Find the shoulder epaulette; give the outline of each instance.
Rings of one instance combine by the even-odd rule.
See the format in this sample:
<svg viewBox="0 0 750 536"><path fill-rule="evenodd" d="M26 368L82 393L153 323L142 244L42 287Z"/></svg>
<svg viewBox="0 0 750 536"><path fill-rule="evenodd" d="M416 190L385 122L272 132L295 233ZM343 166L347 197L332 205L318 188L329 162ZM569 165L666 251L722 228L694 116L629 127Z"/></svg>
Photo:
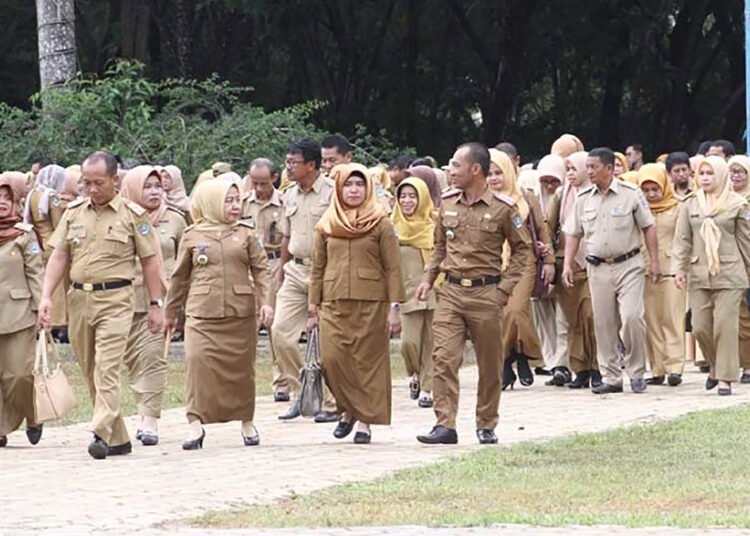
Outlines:
<svg viewBox="0 0 750 536"><path fill-rule="evenodd" d="M181 210L174 207L168 207L167 210L167 212L171 211L176 213L182 217L184 218L186 217L186 213Z"/></svg>
<svg viewBox="0 0 750 536"><path fill-rule="evenodd" d="M516 201L511 197L505 194L500 193L496 193L492 195L500 201L501 201L507 204L512 207L516 205Z"/></svg>
<svg viewBox="0 0 750 536"><path fill-rule="evenodd" d="M80 197L67 204L67 209L69 209L77 207L81 205L87 201L87 198L83 197Z"/></svg>
<svg viewBox="0 0 750 536"><path fill-rule="evenodd" d="M145 209L139 205L129 200L123 200L126 207L127 207L138 216L142 216L146 213Z"/></svg>
<svg viewBox="0 0 750 536"><path fill-rule="evenodd" d="M696 191L692 191L683 197L683 202L695 197L696 195Z"/></svg>
<svg viewBox="0 0 750 536"><path fill-rule="evenodd" d="M32 231L33 229L33 225L28 223L23 222L19 222L14 225L14 228L21 230L28 233Z"/></svg>
<svg viewBox="0 0 750 536"><path fill-rule="evenodd" d="M183 234L188 232L194 229L194 224L190 224L192 225L189 225L184 229Z"/></svg>
<svg viewBox="0 0 750 536"><path fill-rule="evenodd" d="M238 225L241 225L247 227L251 229L255 229L255 223L251 220L245 219L242 219L238 220Z"/></svg>
<svg viewBox="0 0 750 536"><path fill-rule="evenodd" d="M620 186L622 186L626 188L634 191L639 189L638 187L626 181L620 181Z"/></svg>
<svg viewBox="0 0 750 536"><path fill-rule="evenodd" d="M452 197L461 193L461 189L451 189L441 194L441 198L447 198Z"/></svg>
<svg viewBox="0 0 750 536"><path fill-rule="evenodd" d="M592 185L577 194L577 197L580 197L586 194L591 192L593 190L594 186Z"/></svg>

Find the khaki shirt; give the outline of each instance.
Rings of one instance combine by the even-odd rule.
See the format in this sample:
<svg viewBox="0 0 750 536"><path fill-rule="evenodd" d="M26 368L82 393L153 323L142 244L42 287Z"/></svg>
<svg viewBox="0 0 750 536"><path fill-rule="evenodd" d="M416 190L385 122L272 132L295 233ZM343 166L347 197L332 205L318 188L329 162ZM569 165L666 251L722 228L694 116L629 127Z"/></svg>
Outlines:
<svg viewBox="0 0 750 536"><path fill-rule="evenodd" d="M154 231L144 209L138 205L126 200L118 193L108 204L97 210L89 198L70 203L58 227L49 241L50 246L68 254L70 261L70 277L73 282L84 283L97 283L135 278L135 257L142 259L155 255L156 251Z"/></svg>
<svg viewBox="0 0 750 536"><path fill-rule="evenodd" d="M680 206L673 244L672 272L689 274L689 289L745 289L749 287L750 263L750 209L745 199L736 194L731 194L727 208L713 218L721 233L719 248L720 271L714 276L709 275L705 244L699 231L705 218L701 213L695 196L690 197Z"/></svg>
<svg viewBox="0 0 750 536"><path fill-rule="evenodd" d="M270 200L264 203L259 202L255 196L255 191L248 194L243 203L242 218L247 220L253 222L256 234L265 250L269 253L280 251L283 234L281 227L281 222L284 217L283 206L283 202L280 191L274 189L273 193Z"/></svg>
<svg viewBox="0 0 750 536"><path fill-rule="evenodd" d="M13 333L30 327L35 324L41 293L43 266L40 246L37 241L33 228L30 224L19 223L14 226L24 231L24 234L0 246L0 324L0 334Z"/></svg>
<svg viewBox="0 0 750 536"><path fill-rule="evenodd" d="M406 314L414 311L427 310L431 310L436 308L436 299L434 289L430 291L427 301L420 301L416 299L416 290L420 283L424 274L424 262L421 251L414 247L406 245L400 245L401 269L406 297L406 301L402 304L400 309L402 313Z"/></svg>
<svg viewBox="0 0 750 536"><path fill-rule="evenodd" d="M270 277L266 255L249 223L241 222L222 232L201 231L192 226L186 229L179 247L177 264L171 278L166 308L167 319L175 319L184 304L186 308L186 315L190 317L212 319L231 317L247 318L255 315L256 293L260 298L260 305L271 305Z"/></svg>
<svg viewBox="0 0 750 536"><path fill-rule="evenodd" d="M363 236L351 239L326 236L319 232L315 233L313 264L309 292L309 301L313 304L338 300L352 300L394 302L403 302L406 298L401 278L399 246L390 220L382 218L376 227Z"/></svg>
<svg viewBox="0 0 750 536"><path fill-rule="evenodd" d="M51 249L46 245L61 220L68 202L55 193L50 193L49 206L49 211L46 218L41 218L38 211L40 202L43 194L40 190L33 190L28 196L27 201L30 205L29 209L30 223L33 225L39 240L44 262L46 263L51 253Z"/></svg>
<svg viewBox="0 0 750 536"><path fill-rule="evenodd" d="M452 190L443 194L443 201L437 217L435 236L435 247L425 270L433 281L441 271L455 277L472 278L487 276L501 275L503 243L507 240L511 248L511 259L498 287L509 295L529 263L529 257L533 255L531 238L512 198L501 194L495 194L487 187L484 192L473 204L468 204L461 190Z"/></svg>
<svg viewBox="0 0 750 536"><path fill-rule="evenodd" d="M304 192L297 183L284 194L284 216L281 221L281 230L284 236L289 237L289 245L288 249L291 256L306 259L311 259L313 251L314 228L329 205L334 194L335 186L332 180L321 174L315 182L309 192Z"/></svg>
<svg viewBox="0 0 750 536"><path fill-rule="evenodd" d="M679 212L681 205L678 204L666 211L654 214L656 235L657 235L659 255L658 260L662 276L673 275L672 268L672 261L673 241ZM648 261L649 257L647 249L644 247L646 261L646 274L650 276L650 264Z"/></svg>
<svg viewBox="0 0 750 536"><path fill-rule="evenodd" d="M640 189L634 185L613 179L604 195L596 186L592 186L579 193L575 201L573 213L564 226L563 231L569 235L584 239L587 254L602 258L618 257L642 246L642 229L654 225L654 218Z"/></svg>

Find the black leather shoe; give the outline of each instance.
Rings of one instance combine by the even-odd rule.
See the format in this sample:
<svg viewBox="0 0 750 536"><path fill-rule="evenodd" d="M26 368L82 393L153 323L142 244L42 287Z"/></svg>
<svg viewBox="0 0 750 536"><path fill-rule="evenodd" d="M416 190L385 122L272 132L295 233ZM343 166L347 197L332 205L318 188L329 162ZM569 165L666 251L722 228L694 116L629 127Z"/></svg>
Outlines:
<svg viewBox="0 0 750 536"><path fill-rule="evenodd" d="M579 372L576 376L575 380L568 384L568 388L575 389L588 388L590 384L590 371L585 370Z"/></svg>
<svg viewBox="0 0 750 536"><path fill-rule="evenodd" d="M545 383L545 385L552 386L556 386L561 387L571 382L572 376L570 370L566 367L554 367L552 371L552 378Z"/></svg>
<svg viewBox="0 0 750 536"><path fill-rule="evenodd" d="M292 420L298 418L300 415L299 404L296 400L291 406L287 412L283 414L278 416L278 420Z"/></svg>
<svg viewBox="0 0 750 536"><path fill-rule="evenodd" d="M334 437L338 439L342 439L348 436L351 432L356 422L356 419L353 419L349 422L342 420L339 421L333 432Z"/></svg>
<svg viewBox="0 0 750 536"><path fill-rule="evenodd" d="M420 382L417 378L412 378L409 383L409 394L411 400L418 400L421 388Z"/></svg>
<svg viewBox="0 0 750 536"><path fill-rule="evenodd" d="M719 387L718 390L718 395L721 396L728 396L732 394L731 384L730 386L725 388L723 387Z"/></svg>
<svg viewBox="0 0 750 536"><path fill-rule="evenodd" d="M187 440L183 441L182 446L182 450L195 450L202 449L205 436L206 436L205 430L202 430L201 436L197 439Z"/></svg>
<svg viewBox="0 0 750 536"><path fill-rule="evenodd" d="M669 373L667 377L667 381L668 385L673 387L676 386L680 385L682 382L682 377L680 374L674 373Z"/></svg>
<svg viewBox="0 0 750 536"><path fill-rule="evenodd" d="M590 384L592 388L595 388L601 386L603 382L602 377L600 371L596 370L592 370L590 374Z"/></svg>
<svg viewBox="0 0 750 536"><path fill-rule="evenodd" d="M141 435L139 439L144 446L154 446L159 443L159 439L158 434L151 431L141 431Z"/></svg>
<svg viewBox="0 0 750 536"><path fill-rule="evenodd" d="M622 393L623 389L622 385L612 385L604 383L598 386L591 389L592 393L597 394Z"/></svg>
<svg viewBox="0 0 750 536"><path fill-rule="evenodd" d="M288 393L286 392L278 391L274 393L274 402L288 402L290 401L290 397Z"/></svg>
<svg viewBox="0 0 750 536"><path fill-rule="evenodd" d="M88 448L88 452L91 457L95 459L106 459L109 452L109 448L107 444L100 438L95 435L93 441L89 444Z"/></svg>
<svg viewBox="0 0 750 536"><path fill-rule="evenodd" d="M647 385L663 385L665 381L665 376L661 375L662 376L653 376L645 380Z"/></svg>
<svg viewBox="0 0 750 536"><path fill-rule="evenodd" d="M256 428L254 428L254 435L248 437L243 434L242 435L243 442L244 446L256 446L260 445L261 440Z"/></svg>
<svg viewBox="0 0 750 536"><path fill-rule="evenodd" d="M504 392L509 386L512 391L517 378L515 373L513 370L512 365L514 357L509 356L504 362L503 371L503 376L502 389Z"/></svg>
<svg viewBox="0 0 750 536"><path fill-rule="evenodd" d="M132 443L129 441L124 444L113 446L108 447L108 451L107 455L109 456L126 455L132 453Z"/></svg>
<svg viewBox="0 0 750 536"><path fill-rule="evenodd" d="M538 376L551 376L553 372L542 367L535 367L534 370L534 374Z"/></svg>
<svg viewBox="0 0 750 536"><path fill-rule="evenodd" d="M480 444L495 444L499 441L494 431L489 429L476 429L476 435L478 439Z"/></svg>
<svg viewBox="0 0 750 536"><path fill-rule="evenodd" d="M744 372L741 377L740 382L740 383L745 384L750 384L750 372Z"/></svg>
<svg viewBox="0 0 750 536"><path fill-rule="evenodd" d="M433 428L429 434L425 435L418 435L417 440L422 443L427 444L458 444L458 439L456 429L450 429L440 425L438 425Z"/></svg>
<svg viewBox="0 0 750 536"><path fill-rule="evenodd" d="M315 423L325 423L338 422L342 416L340 414L332 411L322 411L315 415L314 420Z"/></svg>
<svg viewBox="0 0 750 536"><path fill-rule="evenodd" d="M42 436L43 430L43 423L33 427L26 427L26 435L28 440L31 445L35 445L38 444Z"/></svg>
<svg viewBox="0 0 750 536"><path fill-rule="evenodd" d="M637 379L630 379L630 385L632 393L644 393L647 389L647 382L642 377Z"/></svg>
<svg viewBox="0 0 750 536"><path fill-rule="evenodd" d="M710 371L710 365L703 365L699 367L700 372L707 373L711 372Z"/></svg>
<svg viewBox="0 0 750 536"><path fill-rule="evenodd" d="M433 407L433 399L431 395L427 394L425 394L420 398L418 402L418 406L421 408L429 408Z"/></svg>
<svg viewBox="0 0 750 536"><path fill-rule="evenodd" d="M528 387L534 384L534 376L530 368L528 361L528 357L519 353L517 361L517 369L518 373L519 381L522 386Z"/></svg>
<svg viewBox="0 0 750 536"><path fill-rule="evenodd" d="M135 439L139 441L141 440L143 435L143 431L139 429L136 431L135 438Z"/></svg>
<svg viewBox="0 0 750 536"><path fill-rule="evenodd" d="M7 437L5 436L0 436L0 448L6 447L7 445Z"/></svg>
<svg viewBox="0 0 750 536"><path fill-rule="evenodd" d="M369 444L371 441L371 433L361 432L357 431L355 434L353 441L356 444Z"/></svg>
<svg viewBox="0 0 750 536"><path fill-rule="evenodd" d="M719 381L715 379L711 378L710 379L710 376L706 378L705 385L705 389L707 390L711 390L715 388L718 385Z"/></svg>

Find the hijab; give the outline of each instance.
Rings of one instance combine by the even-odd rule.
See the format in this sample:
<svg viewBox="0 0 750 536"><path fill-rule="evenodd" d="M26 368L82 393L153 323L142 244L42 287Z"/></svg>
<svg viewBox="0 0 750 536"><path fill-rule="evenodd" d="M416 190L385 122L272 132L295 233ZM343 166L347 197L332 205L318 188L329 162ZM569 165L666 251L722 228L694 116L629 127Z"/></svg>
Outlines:
<svg viewBox="0 0 750 536"><path fill-rule="evenodd" d="M427 185L433 205L436 208L440 207L442 201L440 184L432 167L426 166L416 166L408 168L408 172L409 176L416 177L422 180Z"/></svg>
<svg viewBox="0 0 750 536"><path fill-rule="evenodd" d="M499 167L503 174L503 184L501 188L495 191L497 193L504 194L512 198L516 202L520 216L525 221L529 213L529 206L525 199L521 190L518 185L515 165L509 156L503 152L493 148L489 150L492 163Z"/></svg>
<svg viewBox="0 0 750 536"><path fill-rule="evenodd" d="M235 186L241 194L241 186L238 181L224 180L210 180L200 183L194 190L191 205L191 216L194 222L194 228L199 231L206 232L221 232L230 229L233 224L228 222L225 215L225 199L230 189Z"/></svg>
<svg viewBox="0 0 750 536"><path fill-rule="evenodd" d="M387 212L376 199L374 182L366 167L356 163L348 163L335 166L331 171L331 178L335 183L335 194L332 202L326 210L315 227L316 230L332 237L343 238L357 238L366 234L376 227L383 218L387 218ZM351 208L345 204L343 197L343 188L346 181L352 175L360 176L365 180L366 186L365 198L361 205L355 208Z"/></svg>
<svg viewBox="0 0 750 536"><path fill-rule="evenodd" d="M620 175L619 180L625 182L638 186L639 183L638 178L638 171L626 171Z"/></svg>
<svg viewBox="0 0 750 536"><path fill-rule="evenodd" d="M741 196L746 199L750 199L750 158L744 155L735 155L729 159L727 165L729 170L732 165L738 165L742 167L748 174L748 181L743 189L735 192Z"/></svg>
<svg viewBox="0 0 750 536"><path fill-rule="evenodd" d="M716 156L707 156L698 166L698 172L706 166L713 169L715 176L715 186L712 192L707 192L698 187L696 194L699 210L704 217L699 232L704 241L709 273L712 277L720 272L719 251L719 245L721 237L721 232L713 219L728 208L732 197L731 183L728 178L728 164L723 158Z"/></svg>
<svg viewBox="0 0 750 536"><path fill-rule="evenodd" d="M565 159L565 162L570 164L576 169L576 175L580 185L576 187L566 180L563 188L559 219L561 229L573 211L577 195L591 185L586 169L587 152L583 151L573 153ZM581 267L586 267L585 255L586 257L585 241L581 240L575 258L576 263Z"/></svg>
<svg viewBox="0 0 750 536"><path fill-rule="evenodd" d="M551 154L555 154L563 158L566 158L576 152L582 152L585 150L583 144L579 138L575 135L566 133L561 135L552 145L550 151Z"/></svg>
<svg viewBox="0 0 750 536"><path fill-rule="evenodd" d="M43 220L47 219L49 215L50 199L51 195L63 193L65 186L65 169L58 165L52 164L46 166L38 173L34 190L41 193L37 210L39 218ZM28 223L32 223L31 210L31 202L27 202L24 211L24 220Z"/></svg>
<svg viewBox="0 0 750 536"><path fill-rule="evenodd" d="M0 219L0 246L24 234L23 230L15 228L16 224L23 221L19 214L18 198L16 192L6 174L0 174L0 190L5 189L10 193L11 201L11 210L9 215Z"/></svg>
<svg viewBox="0 0 750 536"><path fill-rule="evenodd" d="M400 244L414 247L420 250L424 262L427 263L434 244L434 231L435 225L431 215L434 208L427 185L420 179L416 177L408 177L400 182L396 190L396 201L391 218L399 240ZM417 206L412 216L406 216L402 211L397 199L403 186L411 186L417 191Z"/></svg>
<svg viewBox="0 0 750 536"><path fill-rule="evenodd" d="M518 174L517 181L519 189L531 191L535 196L539 197L540 193L540 182L539 180L540 176L537 170L529 168L521 168Z"/></svg>
<svg viewBox="0 0 750 536"><path fill-rule="evenodd" d="M621 176L626 173L630 171L629 163L628 162L627 158L623 153L615 151L614 154L615 158L619 161L623 168L623 172L622 172Z"/></svg>
<svg viewBox="0 0 750 536"><path fill-rule="evenodd" d="M8 182L13 191L15 202L20 206L22 202L29 192L30 188L29 181L29 176L28 174L16 171L8 171L2 174Z"/></svg>
<svg viewBox="0 0 750 536"><path fill-rule="evenodd" d="M376 166L368 169L368 173L372 176L374 183L379 184L385 191L390 191L392 185L389 173L387 171L384 167L380 166Z"/></svg>
<svg viewBox="0 0 750 536"><path fill-rule="evenodd" d="M550 154L543 157L539 162L537 166L537 170L540 178L547 177L553 177L559 180L561 185L565 182L566 168L564 159L558 155L554 154ZM543 213L546 217L548 213L550 203L554 194L547 193L545 188L540 185L539 198Z"/></svg>
<svg viewBox="0 0 750 536"><path fill-rule="evenodd" d="M664 212L679 204L679 201L676 199L672 183L669 179L664 168L658 164L649 163L642 166L638 171L638 181L639 187L648 181L656 184L661 188L662 194L662 199L656 202L649 202L649 207L652 213L656 214Z"/></svg>
<svg viewBox="0 0 750 536"><path fill-rule="evenodd" d="M163 168L165 172L169 174L172 184L170 191L165 190L167 206L174 208L183 212L188 213L190 209L190 200L187 194L182 174L180 168L174 165L168 165Z"/></svg>
<svg viewBox="0 0 750 536"><path fill-rule="evenodd" d="M65 169L65 183L63 191L60 195L64 200L71 201L79 197L79 182L81 179L82 174L79 165L74 165Z"/></svg>

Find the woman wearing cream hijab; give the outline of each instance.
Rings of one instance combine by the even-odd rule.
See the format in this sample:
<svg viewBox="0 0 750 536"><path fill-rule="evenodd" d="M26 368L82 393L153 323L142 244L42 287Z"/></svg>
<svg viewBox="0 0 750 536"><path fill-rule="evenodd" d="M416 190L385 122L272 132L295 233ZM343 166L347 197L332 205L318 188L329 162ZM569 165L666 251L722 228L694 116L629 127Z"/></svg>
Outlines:
<svg viewBox="0 0 750 536"><path fill-rule="evenodd" d="M741 383L750 383L750 310L747 301L743 300L740 307L739 347L740 351L740 366L742 369ZM737 155L728 160L729 172L729 176L734 192L740 195L750 202L750 158L744 155Z"/></svg>
<svg viewBox="0 0 750 536"><path fill-rule="evenodd" d="M673 271L677 287L681 289L689 288L689 299L692 312L693 333L711 367L705 388L712 389L718 385L720 395L731 395L731 384L739 377L738 313L740 305L750 284L748 277L750 270L750 208L744 198L731 190L727 163L722 157L708 156L697 167L697 180L699 190L682 204L678 218L673 249Z"/></svg>
<svg viewBox="0 0 750 536"><path fill-rule="evenodd" d="M256 317L256 294L260 297L260 318L263 325L270 326L272 318L270 273L265 252L250 226L239 220L241 203L240 185L237 181L209 180L202 183L195 189L191 208L194 225L187 229L179 246L176 266L171 278L165 317L169 329L173 329L182 305L186 307L185 341L187 368L186 408L189 432L182 449L191 450L202 448L205 435L204 424L241 420L241 435L244 446L254 446L260 444L260 437L253 423L255 407L255 365L257 334Z"/></svg>
<svg viewBox="0 0 750 536"><path fill-rule="evenodd" d="M686 291L675 287L671 279L671 251L680 204L675 196L671 180L667 176L665 168L658 164L649 163L642 166L638 171L639 185L654 217L659 247L659 257L660 271L662 275L656 283L652 282L647 266L646 281L644 289L645 320L647 328L647 345L652 377L646 380L647 385L661 385L666 381L671 387L681 384L685 358L684 314L687 298Z"/></svg>
<svg viewBox="0 0 750 536"><path fill-rule="evenodd" d="M503 388L512 387L517 377L511 365L516 362L521 385L528 386L533 385L534 377L529 364L530 359L542 360L542 354L540 345L531 314L531 299L535 283L537 256L532 255L521 279L514 288L508 303L504 309L503 338L504 371ZM507 154L495 149L490 149L490 173L487 177L488 186L495 192L509 196L516 202L520 216L530 232L530 236L536 236L538 241L536 245L541 259L544 263L543 276L547 283L552 283L554 279L554 259L548 229L545 225L541 207L536 196L531 193L525 194L518 186L515 166Z"/></svg>

